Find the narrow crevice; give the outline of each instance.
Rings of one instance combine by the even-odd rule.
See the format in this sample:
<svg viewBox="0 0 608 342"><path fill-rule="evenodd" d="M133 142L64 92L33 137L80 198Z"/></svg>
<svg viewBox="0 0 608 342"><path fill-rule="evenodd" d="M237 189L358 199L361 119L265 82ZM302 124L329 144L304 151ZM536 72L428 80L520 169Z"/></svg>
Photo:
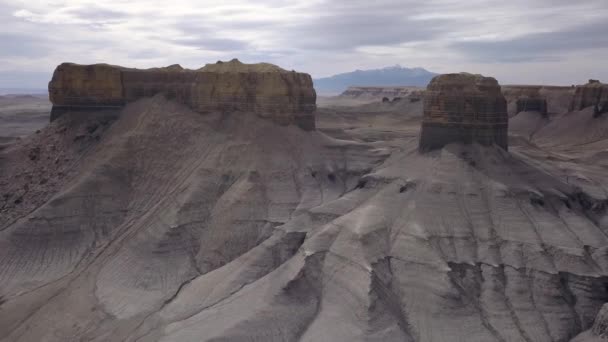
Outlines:
<svg viewBox="0 0 608 342"><path fill-rule="evenodd" d="M502 286L502 293L506 306L508 307L511 318L521 336L523 337L526 342L534 342L523 327L521 321L520 321L515 308L508 295L507 294L507 288L509 284L505 271L505 267L506 266L502 265L499 267L498 278Z"/></svg>
<svg viewBox="0 0 608 342"><path fill-rule="evenodd" d="M536 299L534 295L534 283L533 272L525 272L522 270L519 271L521 277L527 281L529 298L531 303L541 320L544 329L547 337L548 336L551 341L555 341L551 335L548 323L543 314L539 309L536 303Z"/></svg>
<svg viewBox="0 0 608 342"><path fill-rule="evenodd" d="M467 302L474 307L479 314L482 324L494 337L498 341L503 342L507 341L492 324L491 324L487 314L480 303L480 287L472 291L464 286L461 281L461 278L465 276L468 270L473 271L476 279L476 285L481 284L481 269L479 263L474 266L467 264L458 264L449 262L448 265L452 270L447 273L451 283L459 293L461 298L466 299Z"/></svg>
<svg viewBox="0 0 608 342"><path fill-rule="evenodd" d="M560 291L562 295L570 310L574 320L576 331L573 331L570 337L568 338L572 338L583 330L582 323L579 315L576 309L576 305L577 299L576 297L569 287L569 274L564 272L560 272L559 275Z"/></svg>
<svg viewBox="0 0 608 342"><path fill-rule="evenodd" d="M379 300L381 300L388 309L392 317L395 318L400 329L409 339L405 341L417 341L418 339L414 337L413 330L409 322L405 308L405 305L393 287L393 274L391 264L391 257L388 256L372 265L371 282L371 289L376 291ZM378 267L382 265L384 264L386 271L385 279L379 276L379 272Z"/></svg>

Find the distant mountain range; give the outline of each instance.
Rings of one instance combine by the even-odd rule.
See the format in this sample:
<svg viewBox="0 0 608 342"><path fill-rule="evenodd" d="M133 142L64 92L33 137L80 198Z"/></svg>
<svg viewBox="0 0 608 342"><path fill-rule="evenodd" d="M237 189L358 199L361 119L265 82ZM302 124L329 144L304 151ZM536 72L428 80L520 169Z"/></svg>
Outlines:
<svg viewBox="0 0 608 342"><path fill-rule="evenodd" d="M330 77L314 79L314 86L318 94L323 95L333 95L341 93L350 86L426 86L430 81L437 74L426 70L422 68L407 68L397 65L380 69L364 70L358 70L351 72L339 74Z"/></svg>

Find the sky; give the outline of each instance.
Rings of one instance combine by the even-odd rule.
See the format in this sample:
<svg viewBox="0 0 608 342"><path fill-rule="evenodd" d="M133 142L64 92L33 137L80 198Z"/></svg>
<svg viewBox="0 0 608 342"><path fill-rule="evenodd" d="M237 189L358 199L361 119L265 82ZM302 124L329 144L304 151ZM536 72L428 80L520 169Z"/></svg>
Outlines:
<svg viewBox="0 0 608 342"><path fill-rule="evenodd" d="M161 0L65 0L39 1L0 0L0 88L45 88L55 67L62 62L89 64L103 62L131 67L145 68L178 64L190 68L198 68L207 63L237 58L244 62L269 62L285 68L309 73L316 78L359 69L372 69L398 64L409 67L420 67L439 73L467 71L495 77L503 84L581 84L592 78L608 81L608 0L373 0L259 0L255 1L233 0Z"/></svg>

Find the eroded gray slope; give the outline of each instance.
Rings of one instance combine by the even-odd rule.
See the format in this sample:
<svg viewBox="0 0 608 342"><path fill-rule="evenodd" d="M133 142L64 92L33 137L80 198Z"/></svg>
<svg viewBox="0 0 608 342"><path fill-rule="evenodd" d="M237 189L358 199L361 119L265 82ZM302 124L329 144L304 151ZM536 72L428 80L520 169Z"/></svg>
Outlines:
<svg viewBox="0 0 608 342"><path fill-rule="evenodd" d="M231 261L273 235L276 226L283 224L296 212L339 197L355 184L360 175L385 157L385 151L360 144L336 141L314 132L305 132L294 127L284 128L246 114L203 116L160 98L141 101L127 108L95 148L86 155L80 175L36 211L0 232L0 278L3 300L0 310L12 313L0 315L0 330L7 340L74 339L85 336L98 337L110 332L111 339L122 339L139 320L161 307L187 282ZM292 255L304 238L301 234L291 234L276 253Z"/></svg>
<svg viewBox="0 0 608 342"><path fill-rule="evenodd" d="M590 326L601 305L608 300L605 174L600 168L557 158L552 152L525 144L512 147L511 154L489 147L450 145L441 150L422 155L417 152L417 140L409 128L368 125L367 130L377 140L367 144L334 140L318 133L287 129L248 116L222 115L201 116L157 98L132 105L87 156L86 168L52 200L32 214L61 224L43 225L30 216L1 233L0 242L21 247L2 251L2 286L5 303L0 305L0 332L6 341L50 340L227 341L567 341ZM352 132L358 139L368 133L359 130ZM76 204L86 194L87 206ZM20 271L19 262L30 271Z"/></svg>
<svg viewBox="0 0 608 342"><path fill-rule="evenodd" d="M301 214L280 228L290 232L305 231L307 237L297 254L278 269L220 301L214 300L198 306L192 303L216 291L211 286L222 277L209 282L203 277L192 282L162 311L150 321L144 340L185 341L224 339L235 340L401 340L436 341L565 341L592 324L596 312L608 297L605 286L605 257L606 235L571 195L575 190L564 183L499 150L483 148L464 148L454 145L431 155L419 156L414 147L393 155L386 163L364 178L365 185L336 200ZM178 314L185 305L193 310L185 317Z"/></svg>

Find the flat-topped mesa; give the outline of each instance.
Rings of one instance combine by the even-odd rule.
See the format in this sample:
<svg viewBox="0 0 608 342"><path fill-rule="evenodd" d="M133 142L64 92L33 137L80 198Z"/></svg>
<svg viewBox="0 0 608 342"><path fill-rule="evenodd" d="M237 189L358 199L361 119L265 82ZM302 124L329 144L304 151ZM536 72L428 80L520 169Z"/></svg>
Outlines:
<svg viewBox="0 0 608 342"><path fill-rule="evenodd" d="M67 111L76 110L80 111L119 108L130 102L162 93L168 97L189 106L195 111L203 113L216 111L227 112L253 112L264 118L268 118L281 125L295 124L306 130L315 130L316 95L310 75L282 69L277 66L265 63L253 64L244 64L235 59L229 62L219 62L207 65L197 70L183 69L180 65L142 70L104 64L84 65L65 63L58 66L49 85L50 100L53 104L51 122Z"/></svg>
<svg viewBox="0 0 608 342"><path fill-rule="evenodd" d="M464 73L437 75L429 84L424 96L424 113L419 147L421 151L437 149L454 142L467 144L474 143L485 145L497 145L506 150L508 146L507 140L508 126L507 104L498 83L494 78Z"/></svg>
<svg viewBox="0 0 608 342"><path fill-rule="evenodd" d="M576 89L575 94L570 107L570 111L577 111L589 107L594 107L597 115L608 112L608 84L601 83L597 80L589 80L588 84L577 86Z"/></svg>

